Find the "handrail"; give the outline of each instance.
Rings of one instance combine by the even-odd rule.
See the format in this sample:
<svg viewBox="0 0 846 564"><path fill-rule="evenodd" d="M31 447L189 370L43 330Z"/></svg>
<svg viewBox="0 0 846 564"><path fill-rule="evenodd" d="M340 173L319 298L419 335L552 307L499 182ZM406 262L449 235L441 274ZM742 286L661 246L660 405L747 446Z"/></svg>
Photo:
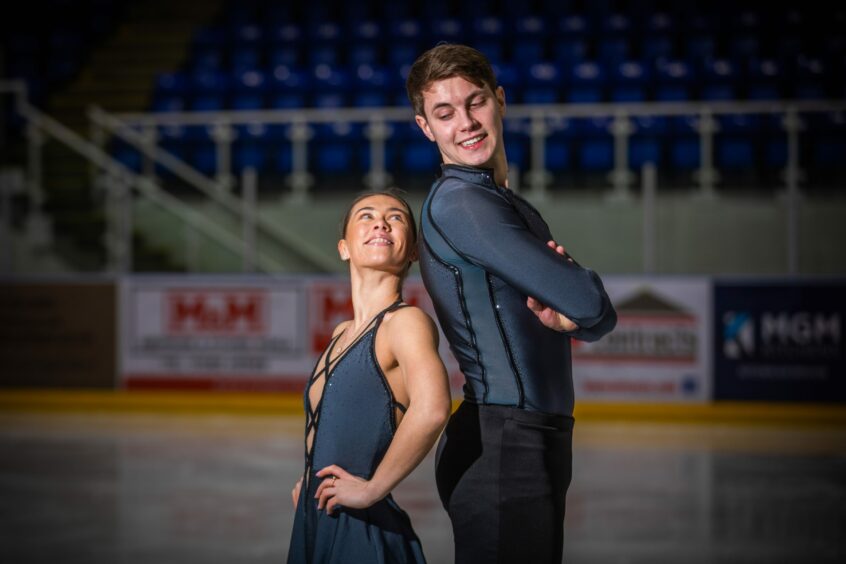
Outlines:
<svg viewBox="0 0 846 564"><path fill-rule="evenodd" d="M713 198L717 196L715 186L719 180L719 172L714 166L714 135L720 128L715 116L745 114L783 114L783 132L789 149L784 176L788 197L788 270L792 273L798 272L798 223L799 181L801 174L798 146L801 124L797 115L805 113L846 111L846 101L839 99L818 100L708 101L525 105L510 105L504 120L527 120L526 132L531 140L530 167L526 175L531 191L530 196L539 201L545 199L551 178L545 164L545 140L553 131L548 120L610 117L607 129L614 141L613 169L608 176L613 187L609 200L624 201L631 198L630 187L637 176L628 167L628 139L636 130L631 119L643 116L658 117L695 116L694 128L700 139L699 168L693 173L693 181L698 184L700 197ZM117 114L106 121L114 132L135 145L139 151L163 165L175 164L163 150L149 144L133 127L150 129L162 126L181 126L214 125L222 132L231 132L232 126L259 123L266 125L290 125L293 159L293 168L288 180L295 198L302 200L311 182L305 159L309 137L309 124L362 122L372 124L367 133L371 140L371 169L365 181L376 187L385 184L389 175L384 169L383 155L387 122L409 122L414 117L409 107L382 107L378 108L320 108L186 112L136 113ZM212 190L210 186L221 186L230 176L229 164L232 136L215 137L219 158L216 183L208 179L193 184L237 215L240 209L235 198L223 190ZM333 270L335 262L323 263L328 257L294 234L284 232L281 226L264 221L259 218L262 228L314 260L315 264L326 264L325 270ZM178 166L169 168L178 174Z"/></svg>
<svg viewBox="0 0 846 564"><path fill-rule="evenodd" d="M592 117L625 114L631 116L673 116L697 114L705 107L713 114L743 114L784 113L791 108L801 113L846 110L846 101L835 99L825 100L718 101L549 104L527 105L522 104L508 105L505 119L530 118L539 113L553 117ZM334 108L330 110L320 108L252 110L229 110L184 112L117 113L112 116L130 126L203 125L218 123L233 124L246 124L258 122L270 125L289 124L296 122L331 123L340 121L357 122L367 122L376 119L387 121L404 121L413 119L413 111L407 107L384 107L380 108Z"/></svg>
<svg viewBox="0 0 846 564"><path fill-rule="evenodd" d="M156 204L178 216L189 225L213 239L226 248L237 254L241 254L242 246L240 240L182 202L177 198L165 192L154 182L135 173L103 151L54 119L41 112L24 100L19 107L19 111L25 119L47 133L103 170L111 171L124 178L140 193ZM259 253L258 259L262 269L268 271L284 271L283 265L271 257Z"/></svg>
<svg viewBox="0 0 846 564"><path fill-rule="evenodd" d="M151 146L142 134L135 131L127 123L96 106L92 106L88 112L89 117L95 124L104 128L131 144L142 153L171 171L178 177L210 198L236 217L240 218L242 213L242 205L239 200L221 187L219 183L210 179L168 151L158 146ZM309 241L278 224L270 222L266 217L257 214L254 219L258 227L322 271L331 272L337 268L337 261L311 245Z"/></svg>

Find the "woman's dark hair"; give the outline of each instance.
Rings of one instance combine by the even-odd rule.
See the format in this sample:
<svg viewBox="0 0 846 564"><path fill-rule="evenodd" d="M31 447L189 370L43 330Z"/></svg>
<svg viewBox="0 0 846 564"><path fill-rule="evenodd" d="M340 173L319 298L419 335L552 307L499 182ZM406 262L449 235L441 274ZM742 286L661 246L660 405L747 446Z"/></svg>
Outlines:
<svg viewBox="0 0 846 564"><path fill-rule="evenodd" d="M361 201L369 197L382 195L390 197L396 200L402 204L408 214L411 231L412 243L416 245L417 231L415 218L410 206L403 196L403 192L394 188L390 188L382 190L362 192L349 205L340 226L340 238L345 238L347 227L353 211L356 205Z"/></svg>

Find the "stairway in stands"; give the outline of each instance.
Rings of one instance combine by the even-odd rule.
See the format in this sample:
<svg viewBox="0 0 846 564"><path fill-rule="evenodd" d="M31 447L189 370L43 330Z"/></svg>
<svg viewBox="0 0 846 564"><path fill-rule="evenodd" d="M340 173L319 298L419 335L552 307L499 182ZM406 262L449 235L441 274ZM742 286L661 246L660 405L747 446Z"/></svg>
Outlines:
<svg viewBox="0 0 846 564"><path fill-rule="evenodd" d="M86 112L89 105L95 104L110 112L142 112L148 109L157 73L176 71L187 57L193 32L199 26L208 24L220 10L221 0L151 0L128 4L118 28L93 50L75 79L48 98L46 112L86 138L90 137ZM55 140L44 145L44 172L43 181L46 197L45 207L52 218L56 250L77 270L102 270L106 264L104 195L95 191L91 185L91 173L87 161ZM136 270L176 270L180 267L162 250L151 247L135 234L134 264Z"/></svg>

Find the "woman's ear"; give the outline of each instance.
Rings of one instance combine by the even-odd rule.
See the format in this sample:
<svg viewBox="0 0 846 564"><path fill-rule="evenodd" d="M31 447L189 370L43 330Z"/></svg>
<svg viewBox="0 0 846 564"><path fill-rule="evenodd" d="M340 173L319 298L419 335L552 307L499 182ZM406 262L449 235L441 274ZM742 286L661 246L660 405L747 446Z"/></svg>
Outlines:
<svg viewBox="0 0 846 564"><path fill-rule="evenodd" d="M343 238L338 243L338 250L341 260L348 261L350 257L346 242Z"/></svg>

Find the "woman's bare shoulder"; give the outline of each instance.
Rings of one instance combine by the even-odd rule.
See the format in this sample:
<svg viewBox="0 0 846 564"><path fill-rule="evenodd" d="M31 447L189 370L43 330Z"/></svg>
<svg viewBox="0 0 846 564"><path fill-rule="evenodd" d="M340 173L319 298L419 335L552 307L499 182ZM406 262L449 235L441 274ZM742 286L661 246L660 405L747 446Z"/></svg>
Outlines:
<svg viewBox="0 0 846 564"><path fill-rule="evenodd" d="M397 333L403 335L407 333L416 334L423 336L437 335L437 327L431 316L419 307L410 305L392 311L389 318L386 314L385 321L385 328L392 334Z"/></svg>

